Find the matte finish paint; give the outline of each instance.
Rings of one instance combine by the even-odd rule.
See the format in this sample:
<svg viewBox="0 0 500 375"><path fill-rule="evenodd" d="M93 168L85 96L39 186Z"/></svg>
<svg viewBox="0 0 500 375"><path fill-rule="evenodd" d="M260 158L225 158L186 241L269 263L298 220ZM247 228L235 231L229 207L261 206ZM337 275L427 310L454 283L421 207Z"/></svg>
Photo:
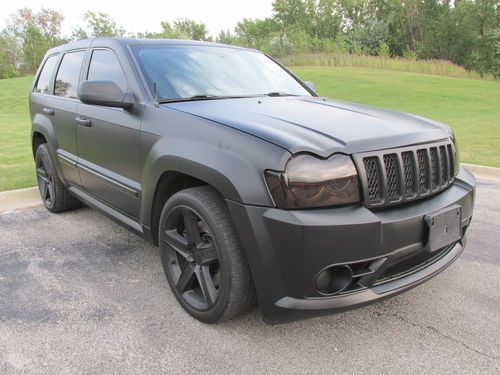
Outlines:
<svg viewBox="0 0 500 375"><path fill-rule="evenodd" d="M170 108L228 125L271 142L294 153L304 151L327 157L336 152L355 153L374 150L374 146L378 149L383 149L433 141L449 138L451 134L449 128L411 115L359 105L315 97L267 97L263 98L250 98L210 101L187 102L168 104Z"/></svg>
<svg viewBox="0 0 500 375"><path fill-rule="evenodd" d="M475 180L463 169L450 187L432 197L393 208L372 211L361 204L342 207L304 210L283 210L275 208L264 179L264 170L282 171L291 154L307 152L326 158L336 152L351 154L443 140L453 135L448 127L417 116L320 98L312 92L310 97L265 97L199 101L156 105L128 46L139 44L173 44L208 45L204 42L97 38L64 45L50 50L46 57L77 49L84 49L86 53L79 80L85 82L93 49L109 49L115 53L128 81L127 94L136 101L133 107L125 109L84 104L79 101L35 93L30 93L31 130L46 137L55 166L65 185L80 199L146 239L153 240L152 220L154 199L159 180L166 173L174 171L191 176L215 187L225 198L248 259L264 319L269 322L281 322L358 306L401 292L427 279L452 262L464 247L460 241L445 258L408 278L400 279L351 295L332 297L309 298L314 275L327 266L382 257L389 258L401 253L423 249L427 240L427 230L423 216L458 203L462 207L463 229L468 226L473 210ZM54 72L50 89L53 90Z"/></svg>
<svg viewBox="0 0 500 375"><path fill-rule="evenodd" d="M247 251L247 256L252 269L260 306L264 319L269 322L283 322L310 316L312 311L318 314L340 311L351 305L361 305L388 297L401 288L408 289L417 285L419 280L429 276L424 270L403 284L399 281L390 282L377 291L364 294L359 300L360 292L356 292L351 295L319 298L311 297L314 276L321 270L330 265L341 264L393 256L403 252L423 251L427 240L427 225L422 217L427 213L458 204L462 207L462 228L466 229L473 214L475 179L466 169L461 169L453 186L430 198L395 208L376 211L372 211L360 205L316 210L301 210L287 211L275 208L259 207L228 202L228 206L235 221L238 233ZM443 267L457 258L449 257ZM288 300L301 301L293 304L283 303ZM302 306L295 310L292 306Z"/></svg>

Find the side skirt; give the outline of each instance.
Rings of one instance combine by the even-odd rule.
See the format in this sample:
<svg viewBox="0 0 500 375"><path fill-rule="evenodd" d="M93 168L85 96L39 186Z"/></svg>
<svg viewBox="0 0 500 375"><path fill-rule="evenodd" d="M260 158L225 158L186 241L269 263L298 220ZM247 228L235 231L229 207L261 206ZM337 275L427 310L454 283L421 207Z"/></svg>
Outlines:
<svg viewBox="0 0 500 375"><path fill-rule="evenodd" d="M116 209L110 206L98 199L94 197L85 191L75 186L70 186L68 190L80 200L89 206L101 212L106 216L112 219L112 220L130 230L141 237L145 237L144 229L142 225L137 221L129 217L123 213Z"/></svg>

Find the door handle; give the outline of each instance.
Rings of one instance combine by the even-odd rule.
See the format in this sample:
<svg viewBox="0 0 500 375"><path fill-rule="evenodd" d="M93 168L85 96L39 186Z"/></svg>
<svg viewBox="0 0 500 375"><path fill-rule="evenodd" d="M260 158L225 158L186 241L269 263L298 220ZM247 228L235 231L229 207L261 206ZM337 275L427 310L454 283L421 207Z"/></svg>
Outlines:
<svg viewBox="0 0 500 375"><path fill-rule="evenodd" d="M52 108L43 108L43 112L48 115L53 116L55 113L54 109Z"/></svg>
<svg viewBox="0 0 500 375"><path fill-rule="evenodd" d="M75 118L76 122L80 125L88 127L91 127L91 121L90 119L78 116L78 117Z"/></svg>

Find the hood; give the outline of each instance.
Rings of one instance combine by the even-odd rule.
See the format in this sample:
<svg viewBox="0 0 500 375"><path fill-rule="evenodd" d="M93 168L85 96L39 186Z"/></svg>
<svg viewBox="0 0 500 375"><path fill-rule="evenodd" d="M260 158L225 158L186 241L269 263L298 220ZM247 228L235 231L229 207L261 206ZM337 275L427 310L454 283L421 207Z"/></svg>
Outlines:
<svg viewBox="0 0 500 375"><path fill-rule="evenodd" d="M378 150L445 139L452 134L447 126L413 115L349 103L314 97L260 97L258 98L246 98L211 100L171 103L164 106L229 126L263 139L286 149L292 153L304 151L326 157L336 152L353 153Z"/></svg>

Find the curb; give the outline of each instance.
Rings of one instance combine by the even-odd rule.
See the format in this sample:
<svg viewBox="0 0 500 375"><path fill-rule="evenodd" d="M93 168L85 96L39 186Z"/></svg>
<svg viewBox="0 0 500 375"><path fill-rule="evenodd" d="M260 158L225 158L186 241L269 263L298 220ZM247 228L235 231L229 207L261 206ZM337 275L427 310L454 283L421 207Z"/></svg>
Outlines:
<svg viewBox="0 0 500 375"><path fill-rule="evenodd" d="M500 181L500 168L471 164L462 163L461 165L467 169L470 172L477 178L482 179L498 182Z"/></svg>
<svg viewBox="0 0 500 375"><path fill-rule="evenodd" d="M16 211L20 211L43 206L37 187L29 188L0 192L0 214ZM490 167L478 165L462 163L462 166L472 173L477 178L496 182L500 182L500 168Z"/></svg>
<svg viewBox="0 0 500 375"><path fill-rule="evenodd" d="M39 191L37 186L32 188L29 188L0 192L0 214L8 212L19 211L37 207L41 207L43 205L41 200Z"/></svg>

